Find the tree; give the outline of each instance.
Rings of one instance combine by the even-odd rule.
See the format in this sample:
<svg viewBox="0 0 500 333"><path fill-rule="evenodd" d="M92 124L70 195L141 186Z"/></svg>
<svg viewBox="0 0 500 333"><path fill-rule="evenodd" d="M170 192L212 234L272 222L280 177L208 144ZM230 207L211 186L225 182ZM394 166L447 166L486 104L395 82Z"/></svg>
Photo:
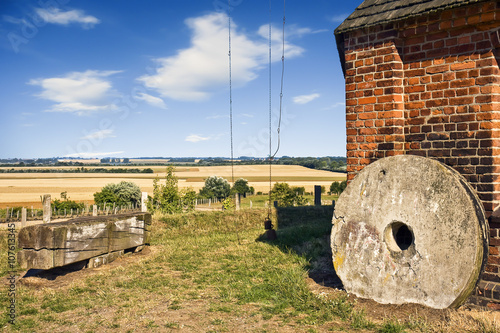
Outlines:
<svg viewBox="0 0 500 333"><path fill-rule="evenodd" d="M139 204L141 200L141 191L139 187L135 184L131 182L123 181L117 184L110 183L103 187L100 192L94 193L94 200L96 204L113 203L120 205L125 205L129 203L135 204Z"/></svg>
<svg viewBox="0 0 500 333"><path fill-rule="evenodd" d="M248 184L248 180L241 178L234 182L233 188L231 190L232 193L237 193L245 195L247 193L252 193L252 189Z"/></svg>
<svg viewBox="0 0 500 333"><path fill-rule="evenodd" d="M339 186L340 192L341 194L344 191L347 186L347 181L345 180L341 182Z"/></svg>
<svg viewBox="0 0 500 333"><path fill-rule="evenodd" d="M299 192L299 188L295 187L290 187L288 183L279 183L275 183L271 192L271 199L278 202L278 206L284 207L304 205L307 201Z"/></svg>
<svg viewBox="0 0 500 333"><path fill-rule="evenodd" d="M147 206L149 211L153 212L158 211L169 214L180 213L184 210L194 210L194 204L196 197L196 193L190 189L179 192L178 185L178 179L174 174L174 166L169 166L166 171L165 184L161 184L159 177L156 177L153 182L153 196L148 198Z"/></svg>
<svg viewBox="0 0 500 333"><path fill-rule="evenodd" d="M292 187L296 193L296 194L301 196L305 195L305 187L301 186L303 187Z"/></svg>
<svg viewBox="0 0 500 333"><path fill-rule="evenodd" d="M200 191L200 196L207 198L214 198L223 199L229 196L231 188L229 182L225 179L221 177L215 176L209 176L205 181L205 185Z"/></svg>
<svg viewBox="0 0 500 333"><path fill-rule="evenodd" d="M339 191L339 187L340 183L336 181L332 182L332 183L330 187L330 193L333 194L337 194L338 196L340 189Z"/></svg>
<svg viewBox="0 0 500 333"><path fill-rule="evenodd" d="M330 193L340 195L344 190L347 186L347 181L345 181L339 182L335 181L331 184L330 189Z"/></svg>

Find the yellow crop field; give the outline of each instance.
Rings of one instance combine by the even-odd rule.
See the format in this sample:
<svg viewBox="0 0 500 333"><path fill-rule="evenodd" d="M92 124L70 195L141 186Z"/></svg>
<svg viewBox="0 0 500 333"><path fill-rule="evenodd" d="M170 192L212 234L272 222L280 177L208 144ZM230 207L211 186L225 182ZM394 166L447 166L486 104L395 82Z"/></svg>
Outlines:
<svg viewBox="0 0 500 333"><path fill-rule="evenodd" d="M145 192L152 193L153 189L153 181L155 177L165 178L166 167L152 167L154 174L111 173L0 173L0 208L18 206L28 206L41 207L41 195L50 194L53 199L60 199L60 193L66 191L69 198L76 201L93 202L93 194L109 183L118 183L123 180L134 182ZM272 167L272 182L286 182L293 186L304 186L308 192L313 191L314 185L324 185L327 189L333 181L341 181L346 178L345 174L311 169L299 166L277 165ZM191 188L197 191L203 187L205 178L215 175L223 177L231 182L232 173L231 166L213 166L211 167L180 167L176 169L176 175L179 179L179 188ZM269 188L269 165L240 165L234 167L234 179L243 178L249 180L249 185L254 187L256 191L268 192ZM50 169L71 169L76 167L53 167Z"/></svg>

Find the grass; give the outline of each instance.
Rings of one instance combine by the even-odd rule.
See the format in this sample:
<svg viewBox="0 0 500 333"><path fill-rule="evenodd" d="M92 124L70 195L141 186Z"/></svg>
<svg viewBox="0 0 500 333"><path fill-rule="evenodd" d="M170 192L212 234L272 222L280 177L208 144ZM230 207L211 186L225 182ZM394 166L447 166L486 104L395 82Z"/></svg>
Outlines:
<svg viewBox="0 0 500 333"><path fill-rule="evenodd" d="M313 268L317 259L325 256L329 245L325 239L330 231L330 207L280 208L272 219L278 227L278 240L268 242L262 238L263 222L268 212L262 209L244 210L237 212L196 212L188 214L165 216L155 215L153 219L151 253L146 256L136 255L125 265L103 267L71 278L66 286L36 288L18 284L17 295L17 324L13 326L6 323L5 306L1 309L0 326L7 332L115 331L161 331L167 329L186 329L190 331L285 331L314 332L318 331L403 332L434 332L424 321L390 319L381 323L374 323L341 291L333 298L312 293L306 282L309 270ZM478 328L472 332L492 332L493 325L486 321L467 319L467 326ZM5 258L6 244L2 233L0 253ZM6 292L0 295L0 304L7 304ZM446 327L435 331L454 332Z"/></svg>

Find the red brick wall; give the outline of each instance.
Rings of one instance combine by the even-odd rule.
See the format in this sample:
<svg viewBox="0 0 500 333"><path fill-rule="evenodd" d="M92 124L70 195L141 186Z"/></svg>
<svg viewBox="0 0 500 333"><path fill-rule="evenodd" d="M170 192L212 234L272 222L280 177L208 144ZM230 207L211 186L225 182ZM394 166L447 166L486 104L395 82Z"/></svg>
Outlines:
<svg viewBox="0 0 500 333"><path fill-rule="evenodd" d="M481 286L486 290L478 291L481 305L488 305L487 295L491 296L489 300L500 301L492 295L500 296L500 47L500 3L493 1L436 13L391 24L345 33L346 108L348 180L352 179L363 167L379 158L399 154L412 154L433 158L453 167L463 175L476 190L488 215L491 233L490 242L490 255ZM492 286L483 281L498 282L498 293L486 292Z"/></svg>

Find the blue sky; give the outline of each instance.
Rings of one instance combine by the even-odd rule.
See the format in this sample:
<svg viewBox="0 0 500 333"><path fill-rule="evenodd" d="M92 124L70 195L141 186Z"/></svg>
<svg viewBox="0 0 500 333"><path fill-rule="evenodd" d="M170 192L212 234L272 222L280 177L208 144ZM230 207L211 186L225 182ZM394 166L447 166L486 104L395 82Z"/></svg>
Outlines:
<svg viewBox="0 0 500 333"><path fill-rule="evenodd" d="M0 158L80 157L199 156L230 156L228 24L227 2L222 0L134 1L113 0L99 1L57 0L26 1L22 0L1 0L0 5L0 117ZM285 63L281 144L278 156L345 156L344 81L332 31L363 1L314 0L306 1L286 1ZM269 153L268 133L269 105L268 24L272 23L272 58L271 73L272 89L273 151L276 147L276 131L280 101L283 1L270 1L252 0L232 0L231 16L233 128L234 156L266 157Z"/></svg>

